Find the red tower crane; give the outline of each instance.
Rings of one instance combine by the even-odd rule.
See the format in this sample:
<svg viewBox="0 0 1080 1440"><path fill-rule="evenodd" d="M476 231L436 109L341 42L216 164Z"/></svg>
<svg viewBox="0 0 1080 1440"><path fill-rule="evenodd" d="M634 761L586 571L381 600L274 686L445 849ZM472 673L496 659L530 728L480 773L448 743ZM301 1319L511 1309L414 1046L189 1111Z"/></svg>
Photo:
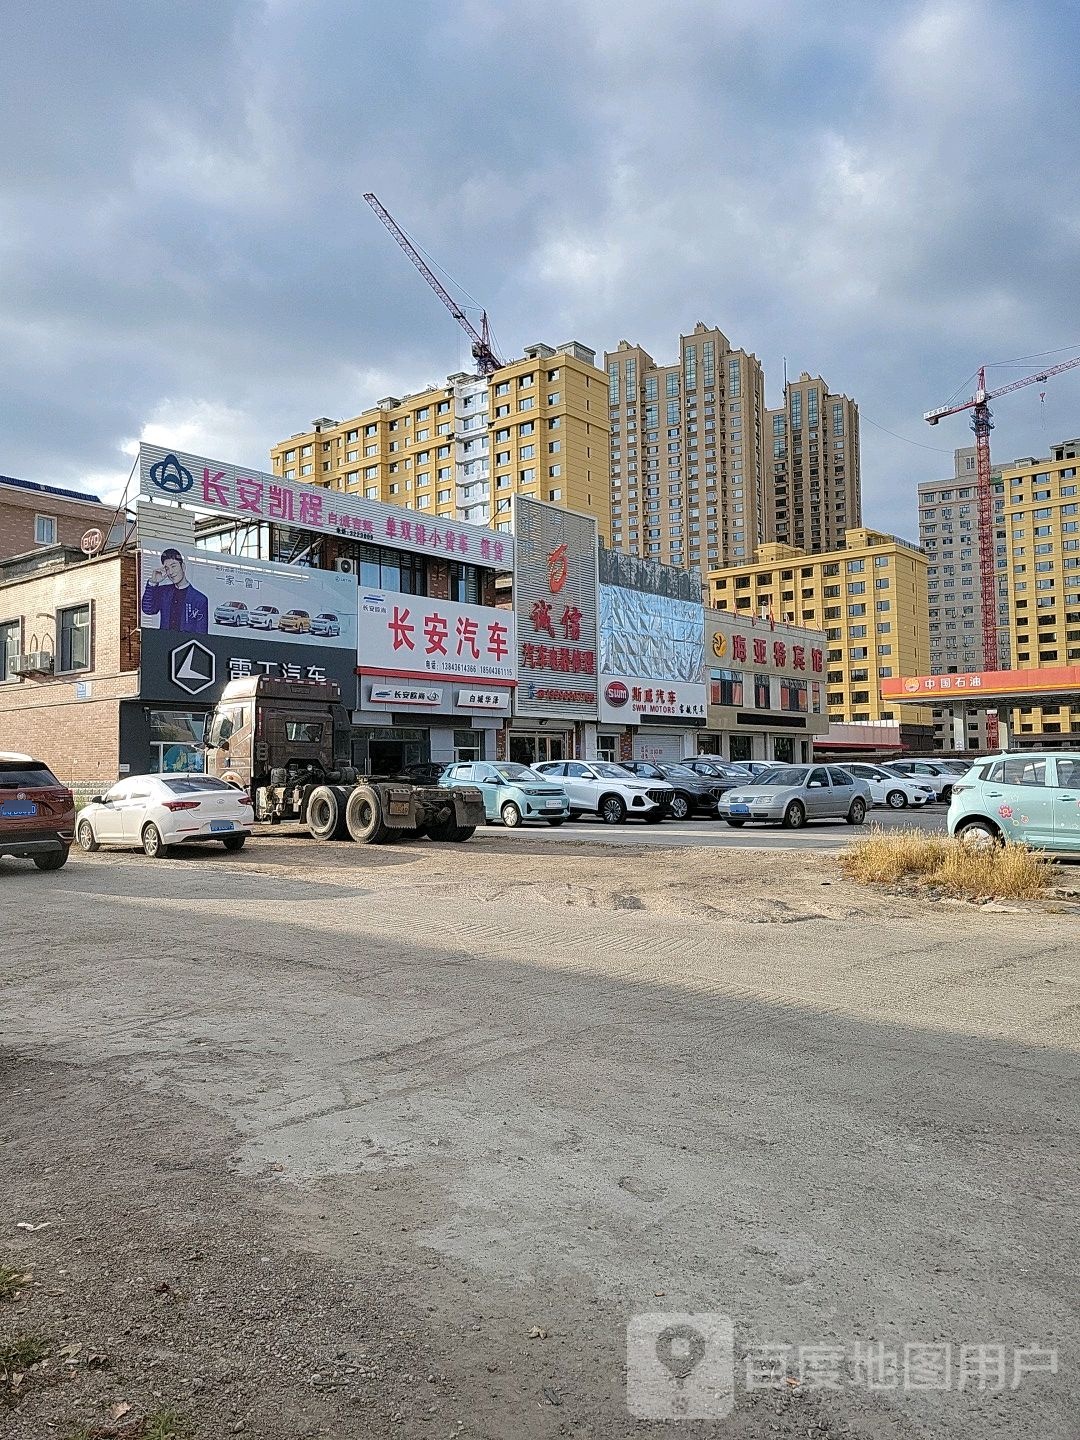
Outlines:
<svg viewBox="0 0 1080 1440"><path fill-rule="evenodd" d="M364 193L364 198L426 281L470 338L472 354L481 373L487 376L501 368L503 363L494 350L486 310L482 311L479 332L469 319L463 307L444 287L404 232L374 194Z"/></svg>
<svg viewBox="0 0 1080 1440"><path fill-rule="evenodd" d="M925 413L923 419L934 426L942 419L969 409L973 411L971 426L975 434L977 470L978 529L981 579L981 609L983 640L983 663L987 670L999 669L997 595L996 591L993 496L991 482L990 434L993 424L989 401L1023 387L1044 381L1052 376L1080 366L1080 356L990 391L985 388L985 367L980 367L975 395L959 404L941 407Z"/></svg>

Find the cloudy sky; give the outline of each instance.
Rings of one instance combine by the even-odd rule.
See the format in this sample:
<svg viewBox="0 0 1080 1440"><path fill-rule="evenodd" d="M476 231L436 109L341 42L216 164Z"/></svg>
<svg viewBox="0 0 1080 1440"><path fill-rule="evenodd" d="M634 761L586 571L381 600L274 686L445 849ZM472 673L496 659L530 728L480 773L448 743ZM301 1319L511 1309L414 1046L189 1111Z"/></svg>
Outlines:
<svg viewBox="0 0 1080 1440"><path fill-rule="evenodd" d="M670 363L678 334L703 319L763 359L770 405L781 397L783 365L820 374L861 403L864 511L869 524L915 533L914 483L950 473L952 447L969 443L965 416L929 429L920 414L970 388L978 364L1060 353L988 372L994 385L1080 352L1079 5L1073 0L834 0L826 6L795 0L456 0L93 0L7 0L0 31L0 474L119 493L139 437L266 469L270 445L324 414L344 419L386 394L419 389L468 363L467 342L362 201L372 189L468 294L486 303L502 352L577 338L600 351L628 337ZM1050 442L1080 434L1080 370L999 401L994 455L1046 454Z"/></svg>

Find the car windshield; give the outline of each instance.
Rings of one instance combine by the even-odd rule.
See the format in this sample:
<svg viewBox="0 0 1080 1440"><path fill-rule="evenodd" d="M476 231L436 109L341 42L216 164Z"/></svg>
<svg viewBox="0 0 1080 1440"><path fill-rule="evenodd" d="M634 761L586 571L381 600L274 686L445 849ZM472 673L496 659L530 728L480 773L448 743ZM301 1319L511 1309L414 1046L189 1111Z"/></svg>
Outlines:
<svg viewBox="0 0 1080 1440"><path fill-rule="evenodd" d="M674 776L685 779L701 779L702 777L688 766L677 764L669 764L664 767L661 773L668 777Z"/></svg>
<svg viewBox="0 0 1080 1440"><path fill-rule="evenodd" d="M327 612L325 613L320 613L317 617L318 619L326 621L333 621L337 619L337 615Z"/></svg>
<svg viewBox="0 0 1080 1440"><path fill-rule="evenodd" d="M264 605L257 607L257 611L263 613L278 613L276 607Z"/></svg>
<svg viewBox="0 0 1080 1440"><path fill-rule="evenodd" d="M546 777L538 774L533 770L518 763L509 762L491 767L497 776L506 783L516 783L532 781L546 781Z"/></svg>
<svg viewBox="0 0 1080 1440"><path fill-rule="evenodd" d="M15 789L29 787L59 787L60 783L42 762L0 762L0 789Z"/></svg>
<svg viewBox="0 0 1080 1440"><path fill-rule="evenodd" d="M639 778L627 771L621 766L609 763L599 763L592 766L593 772L600 778L624 780Z"/></svg>
<svg viewBox="0 0 1080 1440"><path fill-rule="evenodd" d="M175 794L189 794L210 791L233 791L236 787L216 778L201 775L197 776L161 778L160 783Z"/></svg>
<svg viewBox="0 0 1080 1440"><path fill-rule="evenodd" d="M802 786L805 782L809 772L804 769L787 767L760 772L753 780L754 786Z"/></svg>

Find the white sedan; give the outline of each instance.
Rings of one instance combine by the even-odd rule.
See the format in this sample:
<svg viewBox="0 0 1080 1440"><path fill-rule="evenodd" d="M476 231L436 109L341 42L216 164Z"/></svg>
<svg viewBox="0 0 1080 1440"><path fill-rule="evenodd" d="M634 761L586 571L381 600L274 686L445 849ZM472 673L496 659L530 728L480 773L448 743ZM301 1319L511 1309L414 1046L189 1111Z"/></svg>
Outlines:
<svg viewBox="0 0 1080 1440"><path fill-rule="evenodd" d="M924 805L936 798L933 787L921 781L906 777L873 764L861 763L846 763L844 768L854 775L866 781L870 788L872 802L875 806L884 805L894 809L901 809L909 805L917 807Z"/></svg>
<svg viewBox="0 0 1080 1440"><path fill-rule="evenodd" d="M141 847L149 858L166 858L173 844L220 840L227 851L240 851L251 832L254 818L251 797L236 787L216 778L195 774L133 776L120 781L83 808L76 819L76 840L83 851L92 852L102 846Z"/></svg>

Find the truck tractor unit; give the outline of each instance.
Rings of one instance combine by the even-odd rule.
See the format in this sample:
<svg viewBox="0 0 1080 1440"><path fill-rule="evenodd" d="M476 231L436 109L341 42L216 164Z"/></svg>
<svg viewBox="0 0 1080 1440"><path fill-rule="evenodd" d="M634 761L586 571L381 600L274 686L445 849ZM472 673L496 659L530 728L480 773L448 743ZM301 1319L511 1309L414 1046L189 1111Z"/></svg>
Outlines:
<svg viewBox="0 0 1080 1440"><path fill-rule="evenodd" d="M288 682L260 676L229 681L207 725L207 771L250 791L257 822L299 821L318 840L350 839L363 844L384 843L402 837L458 842L469 839L486 818L483 797L478 789L415 784L405 776L366 776L351 764L351 721L335 682Z"/></svg>

